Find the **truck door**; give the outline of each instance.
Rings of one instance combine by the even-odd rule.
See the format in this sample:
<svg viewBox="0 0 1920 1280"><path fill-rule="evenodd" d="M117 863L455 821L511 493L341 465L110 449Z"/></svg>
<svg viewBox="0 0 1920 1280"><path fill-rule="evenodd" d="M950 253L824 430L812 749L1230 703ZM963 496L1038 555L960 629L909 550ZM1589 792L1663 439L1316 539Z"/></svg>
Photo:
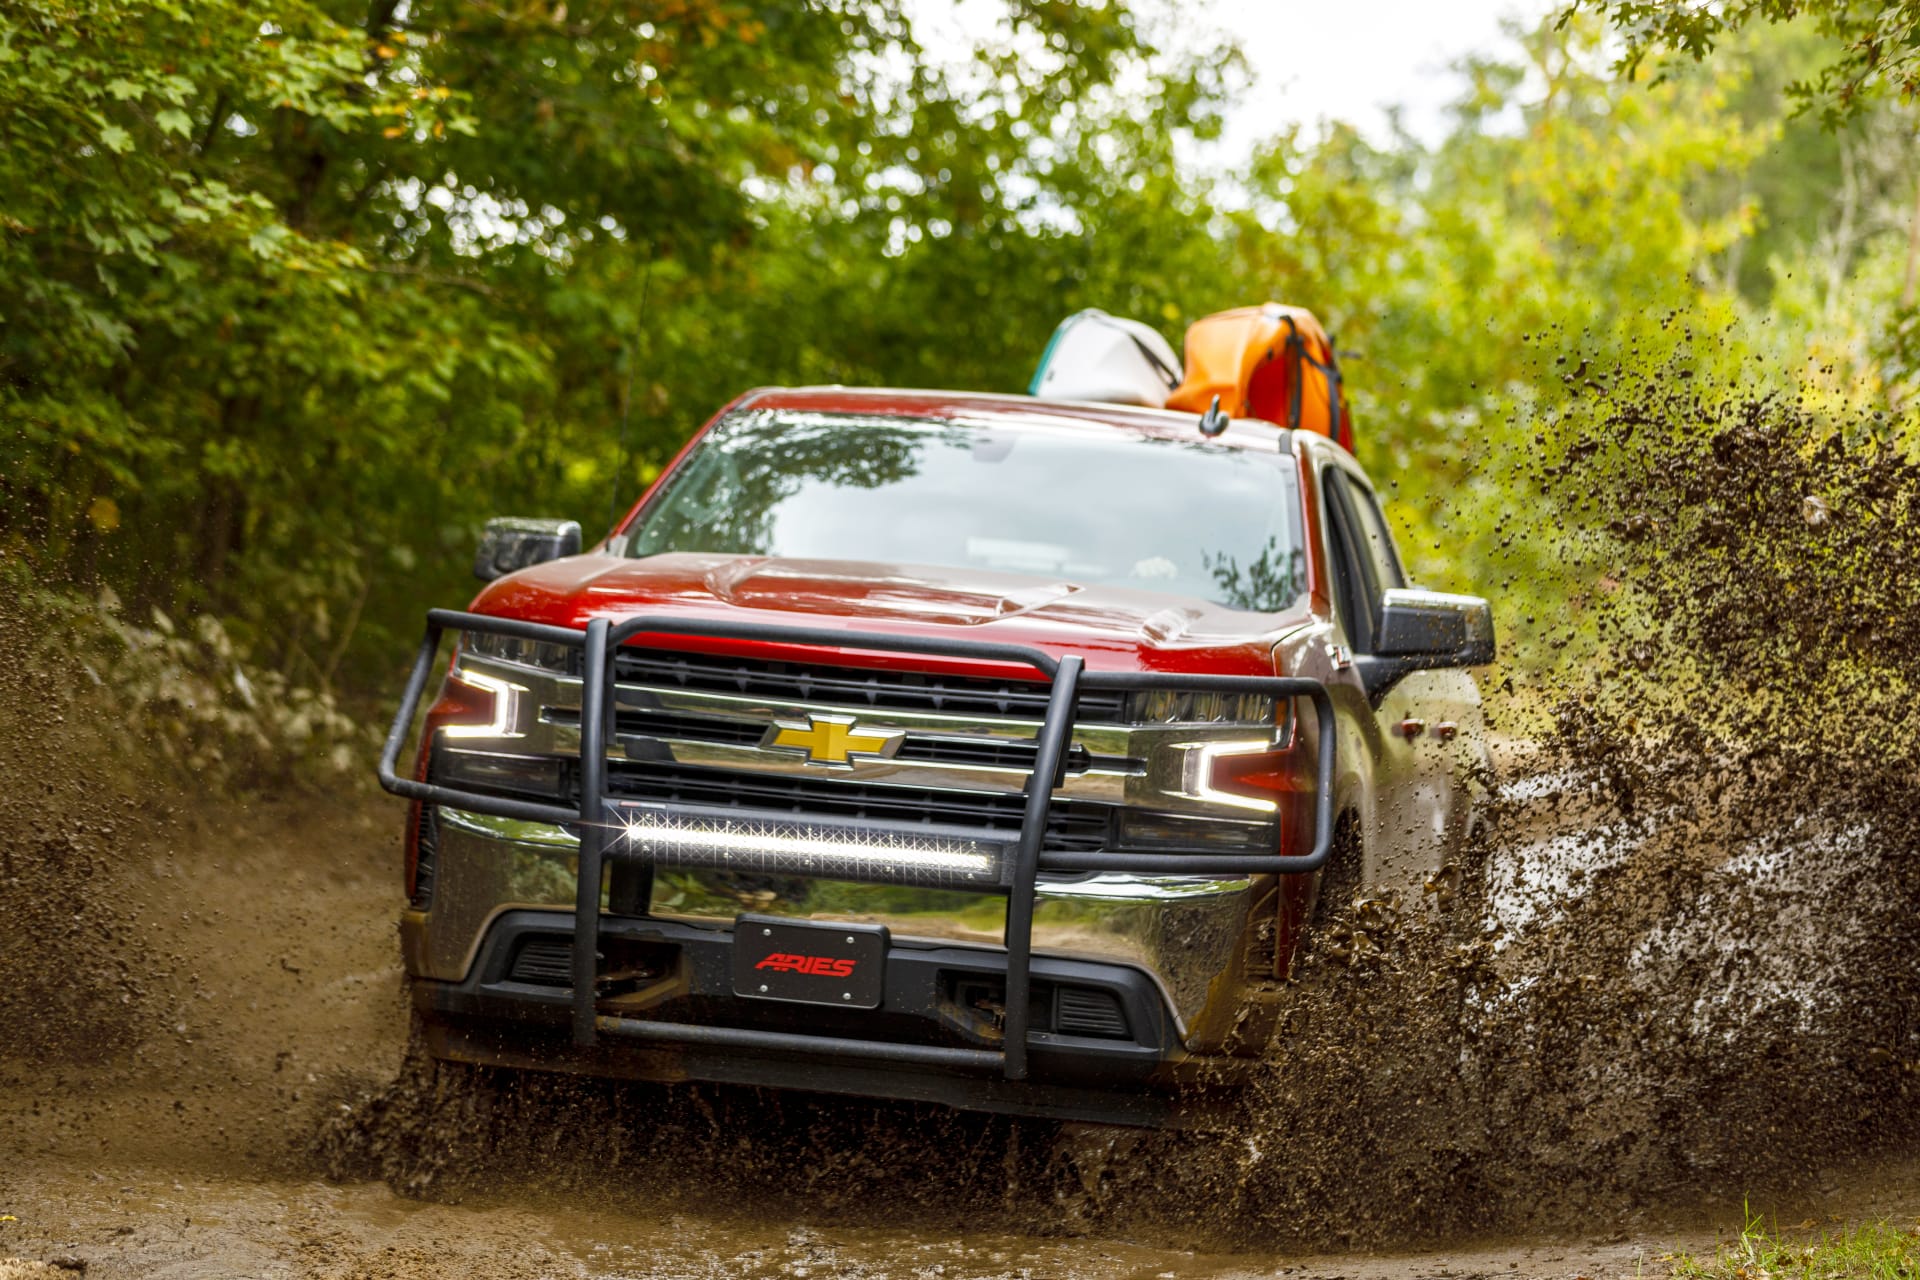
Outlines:
<svg viewBox="0 0 1920 1280"><path fill-rule="evenodd" d="M1455 766L1455 743L1464 716L1478 717L1477 689L1462 671L1419 671L1403 676L1372 697L1375 760L1372 811L1362 878L1367 886L1399 889L1404 901L1416 901L1429 874L1456 855L1466 822L1465 793ZM1383 592L1407 585L1402 564L1376 498L1365 484L1340 467L1329 466L1322 474L1331 545L1345 590L1339 607L1350 644L1357 654L1370 654Z"/></svg>

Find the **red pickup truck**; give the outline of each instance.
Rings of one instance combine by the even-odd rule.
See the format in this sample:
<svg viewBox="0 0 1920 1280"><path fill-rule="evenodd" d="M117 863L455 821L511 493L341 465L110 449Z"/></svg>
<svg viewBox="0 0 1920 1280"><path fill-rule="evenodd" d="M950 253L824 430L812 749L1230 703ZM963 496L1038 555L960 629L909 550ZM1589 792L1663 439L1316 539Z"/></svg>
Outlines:
<svg viewBox="0 0 1920 1280"><path fill-rule="evenodd" d="M489 524L476 571L490 582L466 612L434 611L379 765L383 785L409 800L402 952L427 1050L438 1059L662 1080L694 1079L945 1103L960 1107L1139 1125L1177 1121L1185 1098L1233 1084L1263 1044L1318 897L1380 886L1412 891L1456 854L1473 820L1486 743L1472 668L1494 656L1488 603L1411 589L1370 485L1350 454L1322 435L1211 415L964 393L815 388L753 391L718 413L610 534L584 553L577 523L504 519ZM397 767L447 631L456 642L409 776Z"/></svg>

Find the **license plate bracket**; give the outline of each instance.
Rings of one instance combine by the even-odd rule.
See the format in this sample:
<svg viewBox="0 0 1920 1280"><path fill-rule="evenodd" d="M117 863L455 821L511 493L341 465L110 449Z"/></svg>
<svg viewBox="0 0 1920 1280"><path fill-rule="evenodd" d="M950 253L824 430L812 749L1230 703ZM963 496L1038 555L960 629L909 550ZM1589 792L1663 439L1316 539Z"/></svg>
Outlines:
<svg viewBox="0 0 1920 1280"><path fill-rule="evenodd" d="M738 997L859 1009L877 1009L883 1000L885 957L889 935L885 926L803 922L744 914L736 918L733 937L733 990Z"/></svg>

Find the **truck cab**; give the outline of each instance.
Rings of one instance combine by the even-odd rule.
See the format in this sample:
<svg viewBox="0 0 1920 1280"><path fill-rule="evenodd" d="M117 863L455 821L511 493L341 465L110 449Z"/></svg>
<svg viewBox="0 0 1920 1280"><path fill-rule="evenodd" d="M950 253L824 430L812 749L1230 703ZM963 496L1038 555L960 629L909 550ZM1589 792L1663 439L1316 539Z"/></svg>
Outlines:
<svg viewBox="0 0 1920 1280"><path fill-rule="evenodd" d="M1487 603L1412 589L1369 481L1345 449L1315 433L1157 409L943 392L805 388L753 391L717 414L607 537L581 551L577 525L517 520L490 527L479 570L491 580L464 612L434 611L381 763L382 783L410 800L402 954L429 1053L453 1061L664 1080L715 1080L1123 1124L1177 1123L1198 1096L1230 1091L1263 1046L1319 899L1379 886L1409 894L1455 857L1472 824L1487 747L1471 667L1493 658ZM447 634L454 640L408 776L396 766Z"/></svg>

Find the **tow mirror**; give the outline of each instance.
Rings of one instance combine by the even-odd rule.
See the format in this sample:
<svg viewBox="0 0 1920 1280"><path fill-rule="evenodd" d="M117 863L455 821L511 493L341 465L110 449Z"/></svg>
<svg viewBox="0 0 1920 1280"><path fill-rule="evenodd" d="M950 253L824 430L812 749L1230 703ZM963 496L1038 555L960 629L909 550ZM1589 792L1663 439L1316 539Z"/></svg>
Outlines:
<svg viewBox="0 0 1920 1280"><path fill-rule="evenodd" d="M1377 620L1372 653L1354 656L1355 666L1368 695L1375 705L1394 684L1413 671L1483 665L1494 660L1495 644L1491 607L1483 598L1406 589L1389 589L1384 593Z"/></svg>
<svg viewBox="0 0 1920 1280"><path fill-rule="evenodd" d="M1375 656L1392 660L1405 669L1479 666L1493 661L1496 649L1491 606L1484 598L1407 589L1390 589L1384 593L1374 647Z"/></svg>
<svg viewBox="0 0 1920 1280"><path fill-rule="evenodd" d="M486 521L474 562L474 576L484 581L490 581L528 566L579 553L582 547L582 532L580 523L570 520L504 517Z"/></svg>

